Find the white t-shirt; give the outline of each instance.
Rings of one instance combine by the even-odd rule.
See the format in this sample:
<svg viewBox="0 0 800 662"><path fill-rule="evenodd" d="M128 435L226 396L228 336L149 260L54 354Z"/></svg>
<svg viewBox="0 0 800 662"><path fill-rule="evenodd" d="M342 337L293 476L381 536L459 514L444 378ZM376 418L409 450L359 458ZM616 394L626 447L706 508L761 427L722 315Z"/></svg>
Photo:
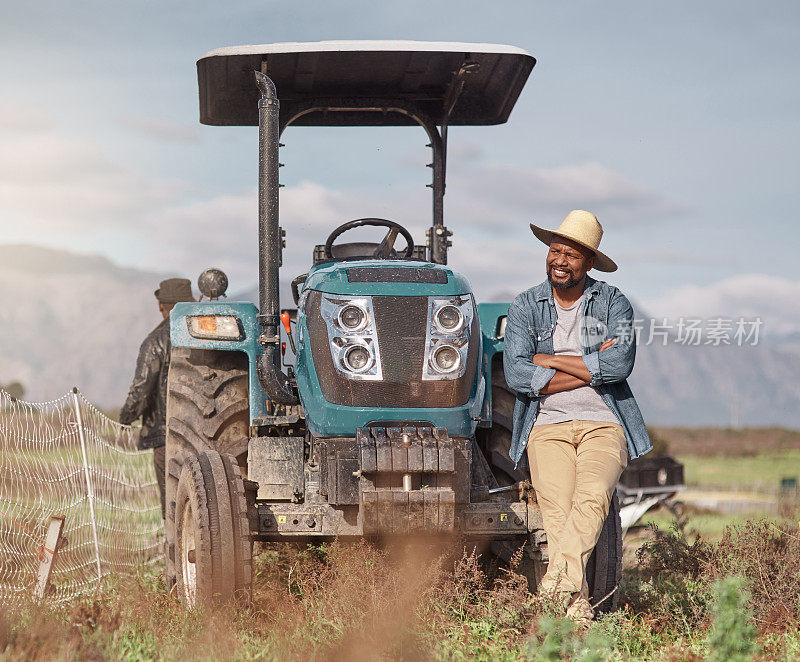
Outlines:
<svg viewBox="0 0 800 662"><path fill-rule="evenodd" d="M540 396L540 408L534 425L542 425L575 420L597 421L619 423L618 419L605 403L596 388L589 385L585 385L574 389ZM555 355L581 356L580 338L583 296L567 309L555 301L557 320L553 336L553 350Z"/></svg>

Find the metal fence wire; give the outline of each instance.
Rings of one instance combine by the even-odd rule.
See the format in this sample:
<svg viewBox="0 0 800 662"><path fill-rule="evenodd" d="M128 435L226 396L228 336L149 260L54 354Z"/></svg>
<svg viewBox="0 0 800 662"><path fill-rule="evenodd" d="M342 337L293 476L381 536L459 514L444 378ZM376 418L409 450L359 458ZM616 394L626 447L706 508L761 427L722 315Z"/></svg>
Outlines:
<svg viewBox="0 0 800 662"><path fill-rule="evenodd" d="M137 431L113 421L91 404L78 390L46 403L21 402L0 389L0 604L37 593L53 604L102 588L103 579L109 575L134 572L163 558L163 525L151 451L136 450ZM52 522L63 518L57 549L53 549ZM49 581L46 588L41 584L42 568L49 564Z"/></svg>

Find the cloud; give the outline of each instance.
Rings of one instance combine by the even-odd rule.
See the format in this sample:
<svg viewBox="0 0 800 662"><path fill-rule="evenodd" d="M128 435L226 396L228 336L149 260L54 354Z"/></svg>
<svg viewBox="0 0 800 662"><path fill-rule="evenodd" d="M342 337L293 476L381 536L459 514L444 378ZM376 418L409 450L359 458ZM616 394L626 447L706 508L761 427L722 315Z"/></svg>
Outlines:
<svg viewBox="0 0 800 662"><path fill-rule="evenodd" d="M130 266L195 275L208 266L219 266L229 273L232 291L253 285L257 278L257 198L255 188L209 197L185 181L159 179L140 175L110 157L95 143L62 136L39 121L29 124L38 130L9 132L0 155L0 189L4 218L0 240L38 243L42 237L68 237L75 242L124 244L126 250L121 260ZM530 246L520 241L531 219L554 226L570 208L583 206L597 211L604 223L611 224L678 213L681 207L601 164L591 163L541 169L485 163L479 150L470 150L451 170L444 215L458 232L451 254L451 265L469 275L477 292L485 299L528 286L539 277L540 267L530 265ZM315 244L322 244L333 229L345 221L366 216L386 217L407 226L418 243L425 243L425 230L430 224L431 195L421 186L401 185L372 189L333 190L307 180L281 190L281 223L288 233L283 272L291 276L307 271ZM174 126L154 119L133 121L140 129L171 133ZM342 238L346 241L375 240L381 237L379 229L363 229Z"/></svg>
<svg viewBox="0 0 800 662"><path fill-rule="evenodd" d="M611 226L647 222L678 216L687 210L684 206L630 180L620 173L600 164L591 162L546 169L532 169L514 165L496 164L451 168L447 195L452 204L449 208L461 222L484 226L488 223L494 226L518 225L519 219L528 219L546 226L555 225L572 209L581 208L593 211L605 226Z"/></svg>
<svg viewBox="0 0 800 662"><path fill-rule="evenodd" d="M644 300L644 308L655 317L666 317L674 320L681 317L708 318L761 318L763 322L762 330L765 335L779 336L800 333L800 306L795 304L800 298L800 282L781 277L755 273L738 275L705 285L683 285L669 290L660 296Z"/></svg>
<svg viewBox="0 0 800 662"><path fill-rule="evenodd" d="M52 125L48 116L36 107L7 99L0 99L0 129L4 132L29 133L48 130Z"/></svg>
<svg viewBox="0 0 800 662"><path fill-rule="evenodd" d="M123 117L120 123L126 128L134 132L159 142L191 143L197 141L201 135L199 127L186 125L169 119L142 115Z"/></svg>
<svg viewBox="0 0 800 662"><path fill-rule="evenodd" d="M108 158L97 146L87 141L65 138L49 131L35 134L18 134L3 138L3 148L0 152L0 193L4 218L4 231L15 231L22 226L33 237L49 233L91 232L100 229L116 228L121 229L135 228L141 220L174 201L190 187L178 181L158 180L140 176Z"/></svg>
<svg viewBox="0 0 800 662"><path fill-rule="evenodd" d="M672 265L676 264L709 267L735 267L742 264L742 260L734 256L719 254L715 255L707 253L700 254L676 250L653 250L649 251L642 250L633 252L623 251L615 252L615 257L620 263L633 264L639 264L664 263Z"/></svg>

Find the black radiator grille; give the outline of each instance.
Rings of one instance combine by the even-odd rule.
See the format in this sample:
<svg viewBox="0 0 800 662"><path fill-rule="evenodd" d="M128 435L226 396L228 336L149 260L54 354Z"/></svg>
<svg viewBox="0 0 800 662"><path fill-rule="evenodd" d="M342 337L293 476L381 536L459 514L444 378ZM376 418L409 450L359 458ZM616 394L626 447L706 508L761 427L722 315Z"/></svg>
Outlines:
<svg viewBox="0 0 800 662"><path fill-rule="evenodd" d="M473 320L472 335L465 374L460 379L425 381L421 380L425 349L428 298L424 296L407 297L385 296L373 296L372 300L383 370L383 381L357 381L346 378L334 367L325 323L320 314L321 293L312 290L306 302L306 318L308 325L314 363L324 397L334 404L365 407L429 407L434 408L460 406L466 403L474 380L478 351L478 336L477 315Z"/></svg>

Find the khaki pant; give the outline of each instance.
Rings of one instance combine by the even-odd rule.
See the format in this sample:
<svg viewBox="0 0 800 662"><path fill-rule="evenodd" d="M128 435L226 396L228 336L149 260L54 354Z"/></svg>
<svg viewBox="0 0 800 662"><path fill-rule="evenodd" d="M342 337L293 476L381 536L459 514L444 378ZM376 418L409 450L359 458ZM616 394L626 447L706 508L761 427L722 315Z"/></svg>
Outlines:
<svg viewBox="0 0 800 662"><path fill-rule="evenodd" d="M585 577L586 563L599 537L618 480L627 463L628 458L626 438L622 427L615 423L575 420L561 423L534 426L530 435L527 448L533 484L542 514L550 559L548 569L542 581L541 588L546 591L580 592L583 597L589 597Z"/></svg>

